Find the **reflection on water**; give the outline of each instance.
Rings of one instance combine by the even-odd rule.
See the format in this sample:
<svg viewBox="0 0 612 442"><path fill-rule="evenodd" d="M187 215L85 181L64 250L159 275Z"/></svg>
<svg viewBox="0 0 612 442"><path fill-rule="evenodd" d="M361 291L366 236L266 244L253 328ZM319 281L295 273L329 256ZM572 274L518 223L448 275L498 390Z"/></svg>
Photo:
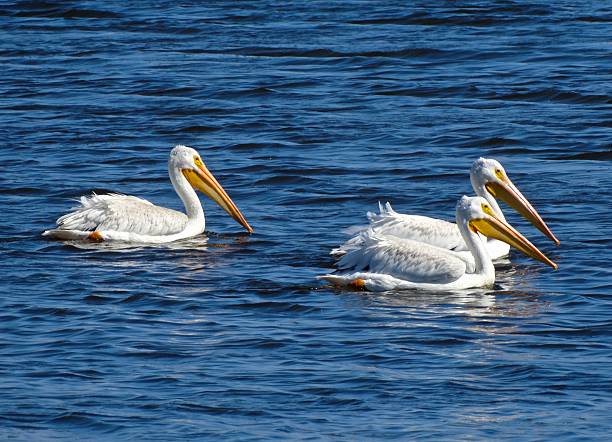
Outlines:
<svg viewBox="0 0 612 442"><path fill-rule="evenodd" d="M195 237L169 243L161 244L143 244L117 241L107 242L71 241L61 241L64 245L78 249L111 252L137 252L145 249L176 250L205 250L209 247L224 247L224 245L218 245L208 244L208 237L204 235L200 235Z"/></svg>
<svg viewBox="0 0 612 442"><path fill-rule="evenodd" d="M380 294L364 294L363 296L373 303L406 312L416 312L423 310L453 315L458 315L477 318L488 317L537 317L540 309L545 307L548 302L538 300L542 293L532 292L482 289L471 289L450 293L389 292Z"/></svg>

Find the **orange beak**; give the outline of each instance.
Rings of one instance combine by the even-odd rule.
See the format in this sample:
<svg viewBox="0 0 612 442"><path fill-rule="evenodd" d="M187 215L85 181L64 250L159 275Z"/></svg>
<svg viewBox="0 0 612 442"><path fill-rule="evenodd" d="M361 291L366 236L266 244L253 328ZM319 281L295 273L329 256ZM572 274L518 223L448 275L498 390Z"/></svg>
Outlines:
<svg viewBox="0 0 612 442"><path fill-rule="evenodd" d="M222 208L236 221L244 227L251 234L253 230L237 207L222 187L207 168L202 164L193 169L182 169L182 172L190 184L195 188L201 191L218 204Z"/></svg>
<svg viewBox="0 0 612 442"><path fill-rule="evenodd" d="M528 220L557 245L561 243L548 227L536 210L508 178L504 177L501 182L490 182L485 185L486 189L496 198L500 199L519 212L522 216Z"/></svg>
<svg viewBox="0 0 612 442"><path fill-rule="evenodd" d="M515 229L492 214L484 218L469 220L469 227L475 232L479 232L488 237L494 238L504 242L519 250L527 255L544 263L552 267L556 270L558 266L546 256L521 234Z"/></svg>

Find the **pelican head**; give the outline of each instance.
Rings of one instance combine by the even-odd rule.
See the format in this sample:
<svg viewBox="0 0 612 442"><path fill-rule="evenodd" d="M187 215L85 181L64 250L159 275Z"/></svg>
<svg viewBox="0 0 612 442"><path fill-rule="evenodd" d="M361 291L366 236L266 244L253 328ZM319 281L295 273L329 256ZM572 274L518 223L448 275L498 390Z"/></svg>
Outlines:
<svg viewBox="0 0 612 442"><path fill-rule="evenodd" d="M529 256L557 269L557 265L547 257L520 233L496 215L487 200L481 197L473 197L463 196L459 201L457 205L457 224L467 224L469 230L475 233L480 233L484 235L504 242L519 250Z"/></svg>
<svg viewBox="0 0 612 442"><path fill-rule="evenodd" d="M230 215L235 220L252 234L253 230L237 207L225 191L204 164L199 153L195 149L181 145L177 145L172 150L170 154L169 165L169 169L180 171L193 188L201 191L214 201Z"/></svg>
<svg viewBox="0 0 612 442"><path fill-rule="evenodd" d="M507 175L501 163L493 159L480 158L473 163L470 173L470 179L475 190L480 189L481 192L485 192L503 201L512 207L528 220L557 245L561 244L535 209L512 182Z"/></svg>

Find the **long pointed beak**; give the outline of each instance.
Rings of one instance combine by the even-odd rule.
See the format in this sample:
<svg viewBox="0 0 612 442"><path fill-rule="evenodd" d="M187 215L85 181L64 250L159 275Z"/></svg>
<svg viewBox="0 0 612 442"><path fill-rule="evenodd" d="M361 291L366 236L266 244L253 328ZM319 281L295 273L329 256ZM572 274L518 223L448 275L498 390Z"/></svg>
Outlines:
<svg viewBox="0 0 612 442"><path fill-rule="evenodd" d="M491 182L486 184L486 189L496 198L500 199L519 212L522 216L528 220L558 246L560 242L552 232L535 209L516 187L508 177L504 182Z"/></svg>
<svg viewBox="0 0 612 442"><path fill-rule="evenodd" d="M470 227L488 237L494 238L504 242L519 250L527 255L544 263L552 267L556 270L558 266L547 257L519 232L509 225L496 217L488 216L487 218L473 219L469 221Z"/></svg>
<svg viewBox="0 0 612 442"><path fill-rule="evenodd" d="M219 205L222 208L236 221L244 227L251 234L253 230L237 207L222 187L208 169L204 166L198 167L191 169L183 169L182 172L193 187L200 190Z"/></svg>

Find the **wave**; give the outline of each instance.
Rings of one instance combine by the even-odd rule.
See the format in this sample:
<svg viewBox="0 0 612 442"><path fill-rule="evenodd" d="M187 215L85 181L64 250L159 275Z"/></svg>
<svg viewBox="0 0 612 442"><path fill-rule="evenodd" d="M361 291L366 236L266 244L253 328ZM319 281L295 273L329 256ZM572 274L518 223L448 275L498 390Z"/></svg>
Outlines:
<svg viewBox="0 0 612 442"><path fill-rule="evenodd" d="M60 5L56 2L34 1L26 1L15 4L13 8L18 11L12 14L16 17L41 18L85 19L95 19L120 18L121 15L113 11L93 9L77 8Z"/></svg>
<svg viewBox="0 0 612 442"><path fill-rule="evenodd" d="M194 54L230 54L247 56L266 57L293 57L316 58L347 58L360 57L369 58L373 57L392 58L413 58L442 57L457 53L454 51L445 50L430 48L407 48L395 50L382 50L368 51L346 52L323 48L309 49L298 49L286 47L246 47L238 48L217 50L199 49L183 49L178 52Z"/></svg>
<svg viewBox="0 0 612 442"><path fill-rule="evenodd" d="M493 94L488 98L493 100L516 101L548 101L565 103L586 104L612 104L612 98L610 95L594 94L583 94L578 92L561 90L556 88L545 88L529 91L504 94Z"/></svg>
<svg viewBox="0 0 612 442"><path fill-rule="evenodd" d="M434 13L427 11L419 11L408 15L397 17L383 17L350 21L349 23L356 25L408 25L437 26L468 26L477 27L500 26L512 23L527 22L550 14L550 10L542 7L513 5L509 7L499 7L495 8L479 7L464 8L452 10L434 10Z"/></svg>
<svg viewBox="0 0 612 442"><path fill-rule="evenodd" d="M548 158L551 160L579 160L602 161L612 161L612 145L607 151L593 152L587 152L570 155L560 156L553 158Z"/></svg>

